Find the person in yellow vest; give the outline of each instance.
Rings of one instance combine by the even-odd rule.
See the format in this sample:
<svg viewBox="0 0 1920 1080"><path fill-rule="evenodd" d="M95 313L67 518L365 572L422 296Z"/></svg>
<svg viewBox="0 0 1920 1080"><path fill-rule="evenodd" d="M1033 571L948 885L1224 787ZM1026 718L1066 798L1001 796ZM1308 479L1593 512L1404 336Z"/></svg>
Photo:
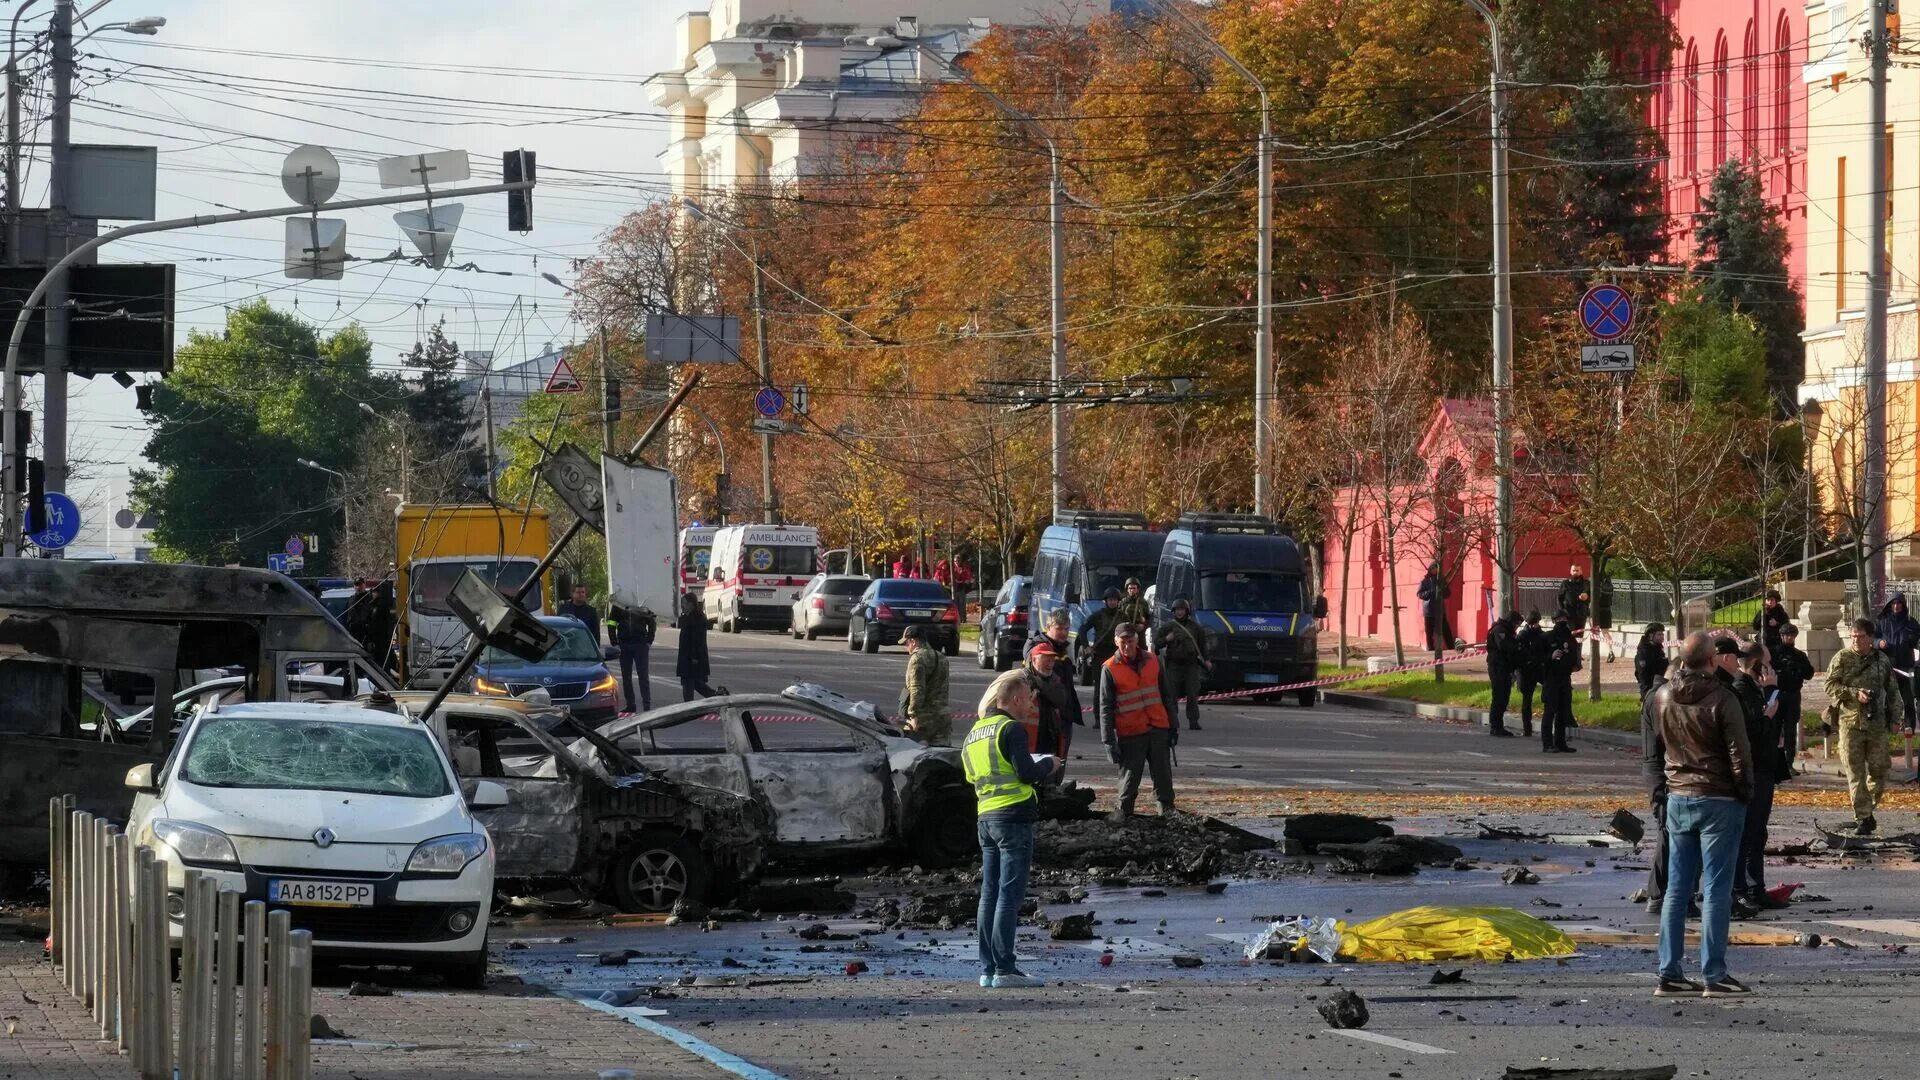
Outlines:
<svg viewBox="0 0 1920 1080"><path fill-rule="evenodd" d="M1116 655L1101 668L1097 692L1097 708L1101 736L1111 762L1119 767L1118 807L1111 816L1121 822L1131 816L1144 770L1151 773L1155 794L1164 817L1175 812L1170 753L1178 738L1178 729L1169 720L1175 713L1175 702L1158 659L1142 648L1140 634L1131 624L1121 623L1115 630Z"/></svg>
<svg viewBox="0 0 1920 1080"><path fill-rule="evenodd" d="M1002 673L984 693L977 710L980 717L962 744L963 775L976 792L977 838L982 852L982 871L976 923L981 970L980 987L1021 988L1045 986L1044 981L1021 972L1016 965L1015 936L1028 881L1039 802L1035 785L1058 774L1064 764L1057 757L1031 755L1026 726L1034 720L1037 706L1033 685L1024 669Z"/></svg>

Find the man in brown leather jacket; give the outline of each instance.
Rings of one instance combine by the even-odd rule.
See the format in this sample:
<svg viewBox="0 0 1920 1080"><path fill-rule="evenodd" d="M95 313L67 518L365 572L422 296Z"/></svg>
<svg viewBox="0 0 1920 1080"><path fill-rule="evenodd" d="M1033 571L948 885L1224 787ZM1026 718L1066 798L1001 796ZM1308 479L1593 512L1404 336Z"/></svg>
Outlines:
<svg viewBox="0 0 1920 1080"><path fill-rule="evenodd" d="M1727 973L1726 959L1734 867L1743 834L1747 800L1752 796L1752 756L1742 706L1733 692L1713 676L1716 666L1733 669L1737 659L1717 652L1709 635L1698 631L1687 638L1681 653L1682 669L1668 685L1654 691L1668 794L1665 828L1669 844L1668 879L1662 913L1657 997L1699 993L1709 997L1746 995L1751 989ZM1704 987L1683 977L1686 911L1697 880L1702 890L1701 959Z"/></svg>

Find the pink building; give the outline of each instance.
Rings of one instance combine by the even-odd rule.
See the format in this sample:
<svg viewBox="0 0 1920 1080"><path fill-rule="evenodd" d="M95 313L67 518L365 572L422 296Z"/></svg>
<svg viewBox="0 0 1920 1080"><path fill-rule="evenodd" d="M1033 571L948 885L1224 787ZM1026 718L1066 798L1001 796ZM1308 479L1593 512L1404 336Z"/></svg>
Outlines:
<svg viewBox="0 0 1920 1080"><path fill-rule="evenodd" d="M1652 124L1664 137L1667 155L1661 166L1672 258L1685 263L1694 257L1693 219L1717 166L1732 157L1759 163L1767 196L1780 207L1792 246L1795 283L1804 281L1807 226L1807 97L1800 70L1806 58L1808 21L1802 0L1664 0L1663 6L1673 24L1680 44L1662 68L1628 56L1623 70L1643 69L1658 86L1651 102Z"/></svg>
<svg viewBox="0 0 1920 1080"><path fill-rule="evenodd" d="M1393 553L1394 575L1388 574L1388 549L1377 492L1347 489L1336 492L1327 513L1323 591L1333 619L1342 620L1349 636L1390 641L1395 610L1408 651L1418 653L1426 646L1422 608L1416 592L1430 564L1439 560L1451 580L1447 614L1455 636L1470 642L1483 642L1494 614L1489 612L1497 574L1492 555L1492 522L1494 517L1493 428L1490 402L1447 398L1437 404L1419 445L1429 481L1419 490L1395 494L1393 505L1413 507L1396 534ZM1551 579L1554 588L1572 565L1587 565L1576 539L1562 530L1530 528L1516 540L1520 579ZM1522 610L1531 605L1551 613L1551 591L1519 598ZM1344 548L1344 522L1350 506L1356 523L1351 554ZM1525 459L1524 447L1515 447L1516 459ZM1348 582L1343 606L1342 581Z"/></svg>

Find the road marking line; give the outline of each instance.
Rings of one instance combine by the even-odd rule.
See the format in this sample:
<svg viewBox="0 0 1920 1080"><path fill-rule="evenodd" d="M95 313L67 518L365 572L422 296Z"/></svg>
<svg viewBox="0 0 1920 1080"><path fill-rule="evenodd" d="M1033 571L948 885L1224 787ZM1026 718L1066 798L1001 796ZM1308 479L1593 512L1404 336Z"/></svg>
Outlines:
<svg viewBox="0 0 1920 1080"><path fill-rule="evenodd" d="M1469 751L1465 750L1455 752L1468 756L1472 756L1478 758L1490 758L1492 755L1482 752Z"/></svg>
<svg viewBox="0 0 1920 1080"><path fill-rule="evenodd" d="M1455 1051L1362 1030L1344 1029L1324 1029L1326 1033L1338 1035L1375 1043L1383 1046L1415 1053L1431 1055L1453 1054Z"/></svg>
<svg viewBox="0 0 1920 1080"><path fill-rule="evenodd" d="M1223 756L1235 756L1233 752L1223 749L1215 747L1201 747L1201 750Z"/></svg>
<svg viewBox="0 0 1920 1080"><path fill-rule="evenodd" d="M1911 937L1920 937L1920 921L1900 919L1863 919L1861 920L1814 920L1836 926L1891 935L1905 935Z"/></svg>
<svg viewBox="0 0 1920 1080"><path fill-rule="evenodd" d="M1355 732L1343 731L1335 729L1328 729L1329 734L1343 735L1356 738L1372 740L1378 740L1378 736Z"/></svg>
<svg viewBox="0 0 1920 1080"><path fill-rule="evenodd" d="M695 1037L624 1009L591 999L575 996L573 1000L591 1009L618 1017L643 1030L660 1037L704 1059L724 1071L749 1080L786 1080L780 1075L760 1067Z"/></svg>

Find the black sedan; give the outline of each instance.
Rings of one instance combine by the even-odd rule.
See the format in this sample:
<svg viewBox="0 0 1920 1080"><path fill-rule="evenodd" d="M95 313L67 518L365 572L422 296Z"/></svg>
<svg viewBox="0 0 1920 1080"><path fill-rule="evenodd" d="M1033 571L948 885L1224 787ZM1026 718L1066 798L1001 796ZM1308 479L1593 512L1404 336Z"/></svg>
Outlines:
<svg viewBox="0 0 1920 1080"><path fill-rule="evenodd" d="M997 594L993 603L982 613L975 660L981 668L1004 671L1019 661L1030 634L1030 613L1032 597L1032 579L1023 575L1017 575L1007 579Z"/></svg>
<svg viewBox="0 0 1920 1080"><path fill-rule="evenodd" d="M959 651L959 610L947 589L937 582L923 579L883 578L870 584L855 604L849 618L848 649L875 653L883 646L899 643L907 625L929 626L929 642L941 646L950 657Z"/></svg>

